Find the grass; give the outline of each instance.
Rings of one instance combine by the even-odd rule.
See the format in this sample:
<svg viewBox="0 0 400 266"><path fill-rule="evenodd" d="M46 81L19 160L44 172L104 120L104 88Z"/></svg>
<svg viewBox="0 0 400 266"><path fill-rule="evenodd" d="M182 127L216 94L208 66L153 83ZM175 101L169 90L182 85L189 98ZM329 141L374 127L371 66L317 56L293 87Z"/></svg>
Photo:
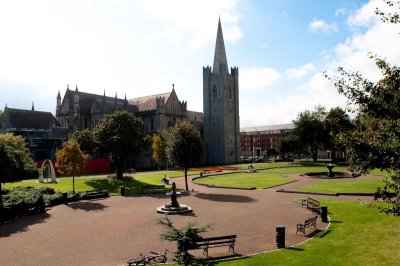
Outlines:
<svg viewBox="0 0 400 266"><path fill-rule="evenodd" d="M309 185L296 189L297 191L308 192L334 193L342 192L343 193L372 193L379 187L383 188L385 185L384 178L372 178L368 179L358 179L336 180L338 179L330 180L325 180Z"/></svg>
<svg viewBox="0 0 400 266"><path fill-rule="evenodd" d="M244 259L231 260L223 262L214 262L208 265L231 265L235 266L250 265L350 265L398 265L400 258L400 252L397 251L400 244L400 221L399 217L390 216L381 213L375 208L368 207L366 203L345 201L322 201L323 204L328 206L332 223L330 228L324 233L312 240L299 245L294 248L289 248Z"/></svg>
<svg viewBox="0 0 400 266"><path fill-rule="evenodd" d="M160 181L165 175L169 178L183 176L183 172L179 171L158 171L160 172L138 173L132 175L134 179L133 181L123 180L115 180L107 179L105 175L100 175L80 177L75 177L75 190L80 191L98 189L105 189L112 195L118 195L120 191L120 186L125 186L125 190L127 194L134 194L140 192L140 186L147 185L161 185ZM72 191L72 177L63 177L61 178L57 178L58 183L53 184L51 183L38 183L37 180L28 180L12 183L7 183L2 187L9 188L20 186L45 187L53 188L57 191ZM187 174L195 174L198 172L190 172Z"/></svg>
<svg viewBox="0 0 400 266"><path fill-rule="evenodd" d="M267 174L260 172L256 172L254 173L240 173L221 175L217 175L204 178L196 179L195 182L200 184L213 185L227 187L231 187L250 188L255 187L259 189L271 187L288 183L295 181L295 179L287 178L281 175L277 174Z"/></svg>

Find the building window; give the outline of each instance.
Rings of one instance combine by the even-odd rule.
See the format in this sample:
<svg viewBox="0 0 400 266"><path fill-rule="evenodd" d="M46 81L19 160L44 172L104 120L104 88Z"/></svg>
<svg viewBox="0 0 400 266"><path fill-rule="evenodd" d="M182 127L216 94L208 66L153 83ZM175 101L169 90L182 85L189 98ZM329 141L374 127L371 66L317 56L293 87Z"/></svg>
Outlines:
<svg viewBox="0 0 400 266"><path fill-rule="evenodd" d="M217 99L217 88L215 84L212 89L212 99L215 100Z"/></svg>

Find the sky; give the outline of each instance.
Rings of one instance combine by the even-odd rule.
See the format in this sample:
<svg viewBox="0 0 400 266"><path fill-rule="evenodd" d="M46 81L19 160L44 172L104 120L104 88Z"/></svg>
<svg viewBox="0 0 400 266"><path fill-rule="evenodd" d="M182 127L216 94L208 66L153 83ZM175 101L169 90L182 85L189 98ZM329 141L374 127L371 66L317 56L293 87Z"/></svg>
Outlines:
<svg viewBox="0 0 400 266"><path fill-rule="evenodd" d="M202 112L203 99L202 68L213 64L216 35L219 16L221 20L229 68L237 65L239 69L239 109L241 127L263 126L290 123L304 110L312 110L320 104L328 109L338 106L346 108L346 98L338 93L334 85L323 76L324 71L334 76L339 65L347 70L360 72L373 82L382 77L367 53L376 54L394 64L400 65L400 25L383 24L374 13L375 7L388 8L382 0L204 0L200 1L180 0L115 0L111 1L89 0L24 0L0 0L0 111L7 105L11 108L30 109L34 101L35 110L55 113L57 92L64 96L67 86L80 91L111 96L132 98L170 92L174 83L179 100L187 102L188 110Z"/></svg>

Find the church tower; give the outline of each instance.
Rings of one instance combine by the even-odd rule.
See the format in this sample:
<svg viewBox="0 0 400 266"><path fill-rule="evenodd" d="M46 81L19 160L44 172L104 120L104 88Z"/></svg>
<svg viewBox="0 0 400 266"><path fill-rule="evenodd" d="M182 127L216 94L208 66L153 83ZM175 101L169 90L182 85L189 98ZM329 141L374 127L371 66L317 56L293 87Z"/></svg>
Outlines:
<svg viewBox="0 0 400 266"><path fill-rule="evenodd" d="M207 157L206 159L209 164L229 164L239 162L240 158L240 134L239 111L239 96L238 67L231 68L229 73L220 19L218 25L213 68L209 66L203 68L203 101L204 123L203 131Z"/></svg>

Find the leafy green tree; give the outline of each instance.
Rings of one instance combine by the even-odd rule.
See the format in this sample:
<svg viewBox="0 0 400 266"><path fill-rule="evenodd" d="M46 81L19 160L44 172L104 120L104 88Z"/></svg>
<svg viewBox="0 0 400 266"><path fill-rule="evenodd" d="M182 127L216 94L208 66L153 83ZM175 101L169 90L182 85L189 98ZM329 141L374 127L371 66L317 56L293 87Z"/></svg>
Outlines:
<svg viewBox="0 0 400 266"><path fill-rule="evenodd" d="M267 156L276 158L279 154L280 153L276 150L272 148L273 149L268 149L266 152L266 154Z"/></svg>
<svg viewBox="0 0 400 266"><path fill-rule="evenodd" d="M384 12L382 11L378 8L376 8L375 13L380 16L382 21L387 23L391 23L395 24L400 23L400 15L399 11L390 12ZM400 10L400 1L387 0L383 0L388 6L396 8L396 6L398 10Z"/></svg>
<svg viewBox="0 0 400 266"><path fill-rule="evenodd" d="M296 135L292 134L290 134L290 135L280 141L280 144L279 151L282 157L285 158L287 154L293 154L291 155L298 153L296 154L304 153L304 152L301 147L301 145L299 139Z"/></svg>
<svg viewBox="0 0 400 266"><path fill-rule="evenodd" d="M38 172L34 163L27 148L24 139L20 136L16 136L12 134L0 134L0 213L3 208L3 203L1 193L1 183L15 182L19 181L25 178L32 178L37 177Z"/></svg>
<svg viewBox="0 0 400 266"><path fill-rule="evenodd" d="M340 107L332 108L327 114L324 121L325 127L329 136L327 143L327 147L332 150L331 158L334 160L336 159L336 150L344 150L345 148L340 141L340 134L343 134L353 129L353 125L348 114Z"/></svg>
<svg viewBox="0 0 400 266"><path fill-rule="evenodd" d="M59 172L64 175L72 175L73 179L73 191L75 194L75 176L79 176L80 174L84 173L87 160L87 155L82 152L78 144L73 138L68 141L63 143L63 147L56 151L56 166Z"/></svg>
<svg viewBox="0 0 400 266"><path fill-rule="evenodd" d="M84 153L88 154L92 154L94 153L96 148L96 144L94 138L93 131L89 130L90 129L87 129L83 130L78 130L73 133L72 138L77 141L78 145L79 143L80 148Z"/></svg>
<svg viewBox="0 0 400 266"><path fill-rule="evenodd" d="M201 162L202 158L203 158L204 146L202 139L199 132L192 123L186 122L178 121L173 128L170 129L170 133L168 136L166 148L166 152L168 160L182 168L183 168L185 177L186 190L188 190L187 173L188 169L192 167Z"/></svg>
<svg viewBox="0 0 400 266"><path fill-rule="evenodd" d="M314 161L317 161L318 150L323 148L327 143L329 138L326 129L324 125L324 121L326 113L325 108L319 105L314 111L307 110L299 114L297 118L292 122L296 125L292 133L292 134L297 136L301 146L308 149L310 152Z"/></svg>
<svg viewBox="0 0 400 266"><path fill-rule="evenodd" d="M358 72L348 72L339 67L340 77L327 77L333 81L339 92L345 95L350 103L354 104L358 109L360 113L357 118L355 125L355 130L342 137L347 149L350 161L355 169L364 172L374 168L379 168L383 170L387 170L390 174L387 183L388 187L394 190L400 197L400 108L400 67L392 66L387 61L374 57L377 66L382 72L384 78L375 83L370 81L365 78ZM382 209L387 213L392 213L400 216L400 200L398 196L396 203L393 206Z"/></svg>
<svg viewBox="0 0 400 266"><path fill-rule="evenodd" d="M95 141L102 151L109 156L116 166L116 175L117 179L122 179L123 174L125 167L125 162L130 158L134 156L134 154L139 152L144 140L143 129L143 121L132 114L123 110L122 112L116 112L106 115L95 128L94 133Z"/></svg>

